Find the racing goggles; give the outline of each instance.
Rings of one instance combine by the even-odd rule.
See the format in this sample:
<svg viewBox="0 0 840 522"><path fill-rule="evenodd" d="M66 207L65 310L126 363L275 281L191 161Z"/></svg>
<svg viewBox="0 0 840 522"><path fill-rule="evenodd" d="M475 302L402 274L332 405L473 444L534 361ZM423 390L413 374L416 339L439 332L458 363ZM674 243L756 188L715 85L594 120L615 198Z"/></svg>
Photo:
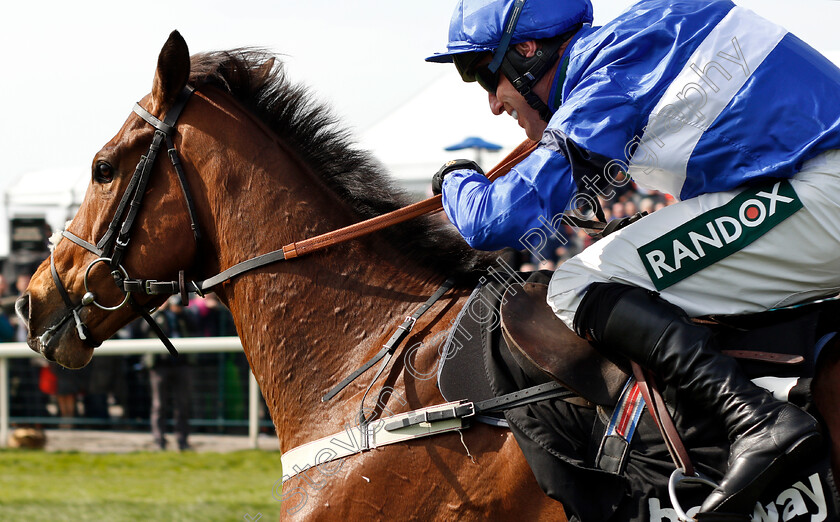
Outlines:
<svg viewBox="0 0 840 522"><path fill-rule="evenodd" d="M463 81L469 83L476 82L489 93L495 94L498 87L499 77L500 71L491 72L489 67L492 57L491 53L464 53L453 56L453 60L458 71Z"/></svg>

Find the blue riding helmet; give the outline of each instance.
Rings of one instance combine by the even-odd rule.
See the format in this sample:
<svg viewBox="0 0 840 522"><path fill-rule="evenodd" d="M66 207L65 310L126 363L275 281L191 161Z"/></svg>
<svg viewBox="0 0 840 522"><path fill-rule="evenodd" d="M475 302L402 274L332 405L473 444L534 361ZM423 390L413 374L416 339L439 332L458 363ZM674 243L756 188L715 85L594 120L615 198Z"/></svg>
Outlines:
<svg viewBox="0 0 840 522"><path fill-rule="evenodd" d="M453 61L453 56L464 53L493 51L502 46L514 45L524 41L550 38L564 33L578 25L593 22L593 9L590 0L488 0L459 0L450 23L447 50L428 57L426 61L444 63ZM521 8L508 42L502 41L517 7Z"/></svg>

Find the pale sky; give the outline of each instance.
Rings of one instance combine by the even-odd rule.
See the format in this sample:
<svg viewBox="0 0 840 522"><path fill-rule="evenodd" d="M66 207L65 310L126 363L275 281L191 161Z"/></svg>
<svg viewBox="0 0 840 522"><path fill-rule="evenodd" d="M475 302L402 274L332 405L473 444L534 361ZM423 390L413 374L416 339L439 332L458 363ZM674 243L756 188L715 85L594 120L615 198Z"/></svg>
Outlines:
<svg viewBox="0 0 840 522"><path fill-rule="evenodd" d="M439 78L447 65L425 63L423 58L445 47L448 23L456 0L378 0L228 1L212 0L82 1L74 2L29 0L25 2L5 2L0 10L0 47L3 53L0 93L2 116L0 131L0 190L26 172L63 167L88 168L94 153L119 129L135 102L149 91L158 53L171 30L179 29L193 52L257 45L286 56L290 75L312 87L359 134ZM747 0L736 2L784 26L815 47L840 62L840 41L835 30L840 16L840 0ZM594 0L596 24L601 24L635 2L628 0ZM440 126L458 125L458 114L439 114Z"/></svg>

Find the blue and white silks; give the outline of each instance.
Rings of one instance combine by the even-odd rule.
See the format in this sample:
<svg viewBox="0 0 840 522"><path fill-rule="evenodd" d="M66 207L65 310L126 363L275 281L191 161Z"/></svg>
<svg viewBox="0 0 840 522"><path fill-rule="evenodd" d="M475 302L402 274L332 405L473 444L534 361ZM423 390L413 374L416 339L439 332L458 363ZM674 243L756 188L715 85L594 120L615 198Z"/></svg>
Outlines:
<svg viewBox="0 0 840 522"><path fill-rule="evenodd" d="M627 170L639 186L666 192L680 199L729 190L761 178L791 178L806 161L828 150L840 148L840 68L781 27L727 1L643 0L604 27L583 29L560 58L569 61L563 86L558 86L562 102L547 127L538 149L504 177L492 184L476 171L462 170L449 174L443 184L444 210L471 246L489 251L509 246L522 250L521 237L567 209L581 186L590 188L609 181L617 170Z"/></svg>

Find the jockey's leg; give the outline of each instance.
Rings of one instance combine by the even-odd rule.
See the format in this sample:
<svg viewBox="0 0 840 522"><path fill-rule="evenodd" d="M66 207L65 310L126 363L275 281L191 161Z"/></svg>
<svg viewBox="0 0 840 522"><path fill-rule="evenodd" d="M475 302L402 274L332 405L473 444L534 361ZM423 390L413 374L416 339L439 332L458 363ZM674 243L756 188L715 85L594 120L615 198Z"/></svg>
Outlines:
<svg viewBox="0 0 840 522"><path fill-rule="evenodd" d="M667 383L689 393L722 421L726 428L731 444L728 471L719 486L704 503L700 511L752 512L756 497L772 479L776 478L787 463L798 465L816 455L821 439L816 421L809 415L794 405L776 400L769 392L756 386L744 376L735 360L720 353L708 328L693 324L682 310L647 290L618 283L594 283L578 308L577 323L578 333L590 335L599 347L618 353L654 371Z"/></svg>
<svg viewBox="0 0 840 522"><path fill-rule="evenodd" d="M840 152L832 151L810 161L790 183L803 207L773 227L757 223L791 205L790 197L779 198L770 189L747 197L748 190L703 195L659 211L593 245L557 269L549 288L549 304L566 324L592 336L603 349L615 350L659 373L665 380L695 396L723 420L732 441L729 466L720 487L705 502L701 511L736 510L752 513L756 489L784 470L785 453L793 453L803 458L818 437L814 420L796 407L780 402L745 378L734 360L719 353L706 328L692 324L686 316L756 312L837 292L840 287L840 224L836 218L840 209ZM727 232L719 227L729 219L718 220L718 207L737 202L732 218L741 222ZM747 245L734 245L737 228L741 235L758 232ZM648 258L648 266L642 261L654 244L662 251ZM705 264L714 254L724 254ZM696 241L699 234L708 241Z"/></svg>

